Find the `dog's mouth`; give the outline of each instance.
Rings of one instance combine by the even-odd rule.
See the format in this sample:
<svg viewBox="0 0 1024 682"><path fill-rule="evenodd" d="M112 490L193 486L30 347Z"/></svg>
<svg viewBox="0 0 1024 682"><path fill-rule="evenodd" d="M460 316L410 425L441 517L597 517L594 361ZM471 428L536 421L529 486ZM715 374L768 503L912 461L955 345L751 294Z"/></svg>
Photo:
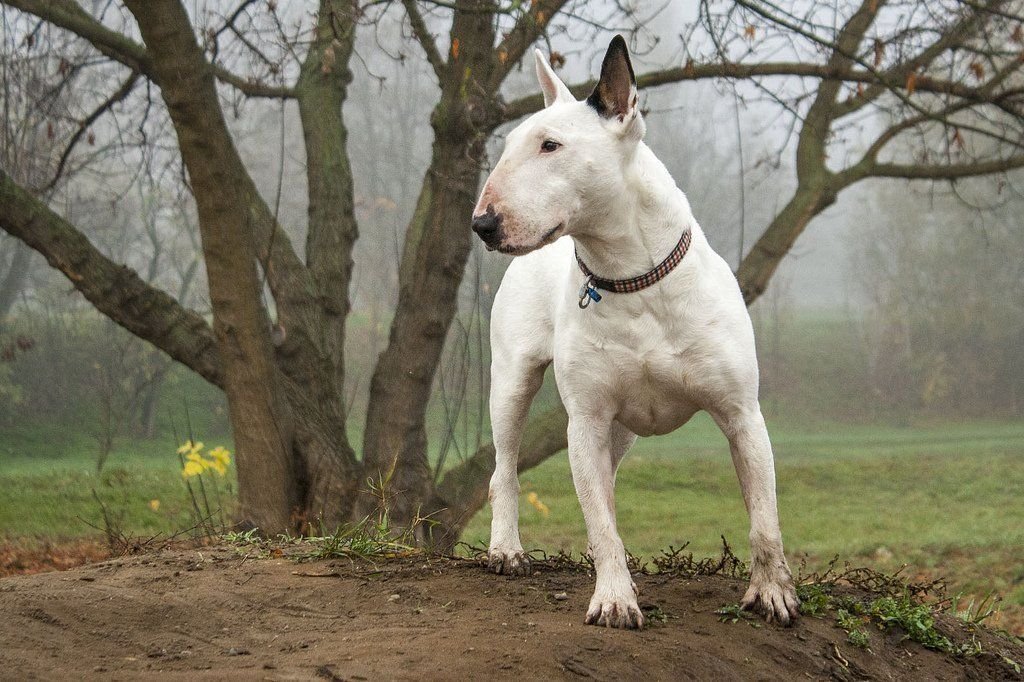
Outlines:
<svg viewBox="0 0 1024 682"><path fill-rule="evenodd" d="M520 246L505 244L493 244L485 243L485 248L489 251L497 251L503 254L515 256L524 255L533 251L554 241L561 236L565 226L565 222L561 222L553 228L547 231L536 244L528 246Z"/></svg>

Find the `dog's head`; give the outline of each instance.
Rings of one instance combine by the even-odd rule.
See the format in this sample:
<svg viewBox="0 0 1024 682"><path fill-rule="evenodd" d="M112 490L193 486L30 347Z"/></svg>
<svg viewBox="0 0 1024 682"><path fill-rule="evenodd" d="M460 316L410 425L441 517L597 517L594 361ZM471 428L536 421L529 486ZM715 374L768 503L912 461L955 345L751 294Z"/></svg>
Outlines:
<svg viewBox="0 0 1024 682"><path fill-rule="evenodd" d="M509 133L502 156L486 181L473 215L472 227L489 249L520 256L567 234L574 234L608 211L611 203L621 197L625 171L646 129L639 110L636 82L624 39L617 35L609 46L602 65L600 81L585 101L577 101L540 52L536 50L536 70L546 106Z"/></svg>

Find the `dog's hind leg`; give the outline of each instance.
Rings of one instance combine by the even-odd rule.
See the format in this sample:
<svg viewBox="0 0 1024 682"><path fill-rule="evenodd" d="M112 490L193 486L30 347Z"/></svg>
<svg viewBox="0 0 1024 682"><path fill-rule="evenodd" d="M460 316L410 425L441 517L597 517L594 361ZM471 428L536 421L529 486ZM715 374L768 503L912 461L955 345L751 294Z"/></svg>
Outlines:
<svg viewBox="0 0 1024 682"><path fill-rule="evenodd" d="M750 585L741 602L742 607L762 613L769 622L776 621L785 624L798 617L800 601L797 596L793 579L784 554L777 508L773 454L767 430L759 408L755 407L727 418L715 417L729 441L732 457L750 519L751 569Z"/></svg>
<svg viewBox="0 0 1024 682"><path fill-rule="evenodd" d="M628 448L625 435L610 424L588 419L570 417L568 433L569 457L574 482L586 523L590 552L594 562L596 574L596 587L586 615L586 623L621 628L643 628L644 619L636 600L635 586L628 571L624 547L617 531L614 500L615 465ZM613 440L618 449L613 458Z"/></svg>
<svg viewBox="0 0 1024 682"><path fill-rule="evenodd" d="M490 480L489 495L492 511L491 533L488 555L488 567L497 574L525 575L530 573L530 561L522 548L518 526L518 500L520 489L517 468L519 450L523 427L533 398L541 385L546 364L531 363L523 357L511 357L498 353L492 361L492 380L490 398L490 406L495 457L495 470Z"/></svg>

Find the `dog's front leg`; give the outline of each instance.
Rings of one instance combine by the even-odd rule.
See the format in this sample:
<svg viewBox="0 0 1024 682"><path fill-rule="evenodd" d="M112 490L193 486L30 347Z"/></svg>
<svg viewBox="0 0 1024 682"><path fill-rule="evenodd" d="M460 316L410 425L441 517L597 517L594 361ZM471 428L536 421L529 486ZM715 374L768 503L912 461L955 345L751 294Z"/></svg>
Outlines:
<svg viewBox="0 0 1024 682"><path fill-rule="evenodd" d="M531 571L529 559L522 548L518 526L518 500L520 489L517 467L518 455L522 432L531 401L543 381L544 366L530 364L520 359L498 355L492 362L492 383L490 400L493 440L495 447L495 470L490 480L489 497L492 509L491 534L488 553L489 570L499 574L514 575L528 575Z"/></svg>
<svg viewBox="0 0 1024 682"><path fill-rule="evenodd" d="M785 625L798 617L800 602L797 596L793 579L784 554L777 508L773 454L767 430L759 409L753 408L720 423L729 441L732 457L750 519L751 575L750 585L741 602L742 607L760 612L771 622L776 620Z"/></svg>
<svg viewBox="0 0 1024 682"><path fill-rule="evenodd" d="M596 570L596 588L586 615L586 623L621 628L643 628L644 619L636 600L635 586L628 571L624 547L617 531L614 502L614 467L610 437L611 422L570 416L568 435L569 456L574 482L585 519L590 550Z"/></svg>

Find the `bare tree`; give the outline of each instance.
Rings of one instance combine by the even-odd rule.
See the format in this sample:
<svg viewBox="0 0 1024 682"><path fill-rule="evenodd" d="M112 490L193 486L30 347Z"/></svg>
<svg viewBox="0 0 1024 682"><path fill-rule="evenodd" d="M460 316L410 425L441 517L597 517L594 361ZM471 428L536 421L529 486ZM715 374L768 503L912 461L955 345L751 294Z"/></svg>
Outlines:
<svg viewBox="0 0 1024 682"><path fill-rule="evenodd" d="M178 0L128 0L110 16L96 17L70 0L6 0L6 4L80 38L97 53L120 65L121 84L108 101L140 79L157 86L173 126L196 204L214 324L97 250L75 226L48 208L7 172L0 174L0 227L48 258L98 310L226 391L238 453L241 516L270 533L320 519L330 525L373 513L382 499L400 525L428 515L436 524L417 526L421 538L449 544L484 501L494 452L488 445L436 477L427 458L425 416L470 249L468 222L489 138L496 129L540 107L539 95L507 101L504 85L532 45L572 29L600 35L599 25L622 22L638 41L649 37L635 11L612 4L541 0L503 5L491 0L400 2L410 29L437 81L439 97L431 113L432 155L405 237L398 272L398 299L388 342L373 371L361 458L351 448L345 427L345 338L357 227L343 107L347 94L355 32L392 8L391 3L320 0L313 25L273 3L258 6L247 0L191 18ZM737 272L748 303L759 295L798 235L845 187L870 176L948 179L1001 172L1024 165L1020 144L1019 5L1000 0L946 0L942 13L900 3L887 15L884 0L867 0L858 6L809 3L799 17L768 2L737 0L716 11L705 5L670 67L639 74L640 86L653 87L701 79L734 79L787 114L796 142L797 189L744 258ZM302 125L308 190L308 220L304 259L297 252L242 161L225 121L224 107L251 98L295 101ZM565 446L565 414L555 409L532 422L525 435L519 467L531 467ZM912 134L921 141L918 158L889 159L890 141ZM857 149L861 155L841 168L836 163ZM581 96L594 86L592 81L573 88ZM274 305L263 304L264 282Z"/></svg>

